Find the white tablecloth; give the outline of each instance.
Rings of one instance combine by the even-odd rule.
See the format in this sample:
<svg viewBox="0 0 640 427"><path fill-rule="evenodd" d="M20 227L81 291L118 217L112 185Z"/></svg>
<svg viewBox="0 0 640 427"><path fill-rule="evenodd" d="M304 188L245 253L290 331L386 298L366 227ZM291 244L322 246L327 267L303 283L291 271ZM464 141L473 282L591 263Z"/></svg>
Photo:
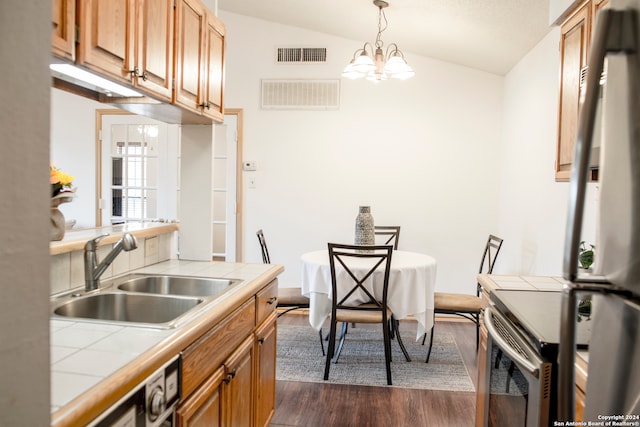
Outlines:
<svg viewBox="0 0 640 427"><path fill-rule="evenodd" d="M403 251L393 251L388 293L388 305L396 319L402 319L410 315L414 317L418 323L416 340L433 327L434 301L434 293L437 264L433 257L419 253ZM319 331L331 310L331 277L328 250L321 250L304 254L301 258L302 264L302 294L310 298L309 320L312 327ZM382 288L383 274L380 268L373 276L365 282L365 287L377 298L382 298ZM371 265L371 259L362 258L356 260L354 270L358 270L358 262L362 264L362 269L368 271ZM346 280L353 281L341 267L336 265L339 284ZM363 300L355 302L367 302Z"/></svg>

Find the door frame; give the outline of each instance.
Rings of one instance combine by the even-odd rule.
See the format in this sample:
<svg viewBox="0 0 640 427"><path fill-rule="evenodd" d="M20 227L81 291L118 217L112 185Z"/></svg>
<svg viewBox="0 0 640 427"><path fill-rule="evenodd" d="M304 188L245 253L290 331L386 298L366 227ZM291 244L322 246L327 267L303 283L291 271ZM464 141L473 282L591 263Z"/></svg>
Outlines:
<svg viewBox="0 0 640 427"><path fill-rule="evenodd" d="M102 117L108 115L136 115L133 113L118 109L96 109L95 142L95 159L96 163L95 167L96 173L96 186L95 215L96 227L102 227L102 219L100 203L102 196L102 142L101 138L102 126Z"/></svg>
<svg viewBox="0 0 640 427"><path fill-rule="evenodd" d="M244 236L243 193L243 175L242 171L243 157L243 109L235 108L227 108L223 111L225 115L235 115L237 122L236 189L236 255L236 262L243 262L243 240ZM102 222L100 208L100 201L102 197L102 142L100 137L102 128L102 118L106 115L136 115L133 113L119 109L96 109L95 142L96 197L95 204L95 213L96 227L102 227Z"/></svg>
<svg viewBox="0 0 640 427"><path fill-rule="evenodd" d="M243 157L243 109L233 108L224 108L224 115L235 115L237 120L236 171L236 210L235 208L236 216L236 255L236 262L243 262L243 244L244 232L243 199L243 175L242 171Z"/></svg>

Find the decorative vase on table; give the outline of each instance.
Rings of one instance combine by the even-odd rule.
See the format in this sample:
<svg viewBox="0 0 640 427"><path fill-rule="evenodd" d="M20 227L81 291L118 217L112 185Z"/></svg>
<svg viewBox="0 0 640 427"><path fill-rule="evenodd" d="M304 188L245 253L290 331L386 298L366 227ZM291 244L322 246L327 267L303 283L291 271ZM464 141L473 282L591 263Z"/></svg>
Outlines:
<svg viewBox="0 0 640 427"><path fill-rule="evenodd" d="M370 206L359 206L359 213L356 218L355 229L355 245L375 245L374 220L371 211Z"/></svg>

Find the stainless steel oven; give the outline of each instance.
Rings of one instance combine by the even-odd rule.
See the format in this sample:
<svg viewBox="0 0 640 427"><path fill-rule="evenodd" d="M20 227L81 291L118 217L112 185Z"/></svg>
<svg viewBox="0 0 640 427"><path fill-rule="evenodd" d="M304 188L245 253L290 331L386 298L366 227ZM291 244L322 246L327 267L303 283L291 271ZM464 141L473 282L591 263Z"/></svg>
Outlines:
<svg viewBox="0 0 640 427"><path fill-rule="evenodd" d="M181 361L180 356L176 356L128 393L114 405L91 423L88 427L172 427L176 426L175 410L181 396Z"/></svg>
<svg viewBox="0 0 640 427"><path fill-rule="evenodd" d="M497 290L491 293L491 302L485 310L484 323L488 333L485 376L484 426L534 427L553 426L557 418L557 396L558 358L560 326L561 292ZM583 322L578 335L581 347L587 346L590 329L590 322Z"/></svg>

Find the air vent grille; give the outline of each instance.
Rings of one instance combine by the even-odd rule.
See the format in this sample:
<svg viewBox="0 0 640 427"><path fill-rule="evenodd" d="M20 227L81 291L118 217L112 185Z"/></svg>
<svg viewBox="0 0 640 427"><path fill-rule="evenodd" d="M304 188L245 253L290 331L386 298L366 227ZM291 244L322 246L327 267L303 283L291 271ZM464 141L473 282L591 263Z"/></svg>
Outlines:
<svg viewBox="0 0 640 427"><path fill-rule="evenodd" d="M326 62L326 58L327 48L277 48L277 63L306 63L313 62L311 63Z"/></svg>
<svg viewBox="0 0 640 427"><path fill-rule="evenodd" d="M308 109L310 110L339 109L339 98L340 80L310 80L306 79L292 80L280 80L266 79L262 80L261 101L261 105L263 109Z"/></svg>

